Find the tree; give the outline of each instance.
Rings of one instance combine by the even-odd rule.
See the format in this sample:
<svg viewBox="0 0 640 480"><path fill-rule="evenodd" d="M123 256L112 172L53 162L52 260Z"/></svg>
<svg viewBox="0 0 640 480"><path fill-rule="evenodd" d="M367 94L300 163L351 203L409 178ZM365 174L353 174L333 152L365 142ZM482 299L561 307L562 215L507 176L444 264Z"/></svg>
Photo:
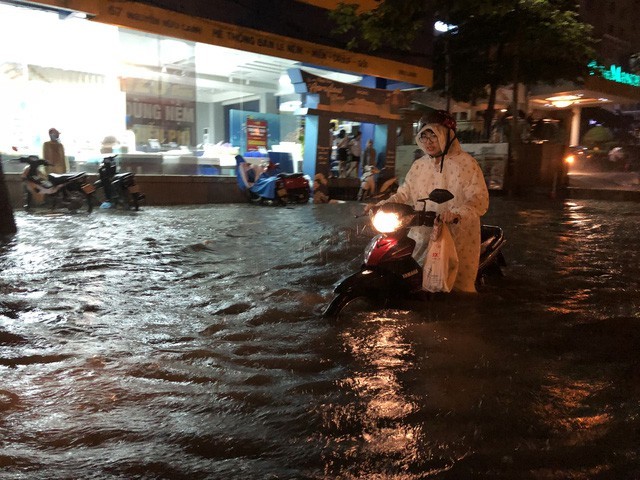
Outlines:
<svg viewBox="0 0 640 480"><path fill-rule="evenodd" d="M382 0L375 10L359 13L354 4L342 4L331 14L341 34L351 33L353 37L349 46L376 50L390 43L401 48L410 49L417 31L435 18L457 27L437 36L434 60L435 75L434 88L441 89L447 84L448 93L457 101L471 101L483 97L489 98L484 130L487 137L493 119L496 92L500 85L514 84L514 91L519 83L531 85L542 82L552 84L561 79L574 81L586 74L587 63L594 55L591 27L579 21L573 2L568 0L432 0ZM446 80L444 72L449 70L450 78Z"/></svg>
<svg viewBox="0 0 640 480"><path fill-rule="evenodd" d="M0 235L8 235L16 233L17 229L13 214L13 210L10 203L8 191L6 184L2 167L1 156L0 157Z"/></svg>

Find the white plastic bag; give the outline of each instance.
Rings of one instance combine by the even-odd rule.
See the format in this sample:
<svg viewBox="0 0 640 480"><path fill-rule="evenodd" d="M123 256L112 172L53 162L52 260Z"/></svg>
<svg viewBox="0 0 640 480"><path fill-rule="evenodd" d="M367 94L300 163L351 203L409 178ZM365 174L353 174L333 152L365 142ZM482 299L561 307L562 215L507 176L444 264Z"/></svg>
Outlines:
<svg viewBox="0 0 640 480"><path fill-rule="evenodd" d="M446 224L442 223L434 225L425 259L423 275L423 289L430 292L450 292L453 287L458 271L458 257L454 241Z"/></svg>

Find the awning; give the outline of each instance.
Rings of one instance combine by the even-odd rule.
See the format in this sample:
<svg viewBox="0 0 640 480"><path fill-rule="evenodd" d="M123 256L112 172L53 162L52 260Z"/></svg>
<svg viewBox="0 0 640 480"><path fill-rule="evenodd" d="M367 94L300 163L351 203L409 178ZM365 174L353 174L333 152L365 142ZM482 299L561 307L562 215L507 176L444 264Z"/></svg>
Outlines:
<svg viewBox="0 0 640 480"><path fill-rule="evenodd" d="M588 76L582 84L566 84L555 86L536 87L531 90L529 97L530 104L533 108L554 110L577 107L586 107L614 105L629 105L640 103L640 87L620 83L608 80L598 76Z"/></svg>

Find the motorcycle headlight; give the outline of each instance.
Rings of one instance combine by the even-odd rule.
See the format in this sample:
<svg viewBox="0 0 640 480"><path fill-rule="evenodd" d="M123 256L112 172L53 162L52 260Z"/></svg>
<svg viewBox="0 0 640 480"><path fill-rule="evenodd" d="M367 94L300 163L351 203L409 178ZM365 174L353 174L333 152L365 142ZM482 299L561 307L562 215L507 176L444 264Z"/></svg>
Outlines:
<svg viewBox="0 0 640 480"><path fill-rule="evenodd" d="M401 219L398 213L379 210L374 216L372 220L373 225L376 230L382 233L388 233L396 231L402 224Z"/></svg>

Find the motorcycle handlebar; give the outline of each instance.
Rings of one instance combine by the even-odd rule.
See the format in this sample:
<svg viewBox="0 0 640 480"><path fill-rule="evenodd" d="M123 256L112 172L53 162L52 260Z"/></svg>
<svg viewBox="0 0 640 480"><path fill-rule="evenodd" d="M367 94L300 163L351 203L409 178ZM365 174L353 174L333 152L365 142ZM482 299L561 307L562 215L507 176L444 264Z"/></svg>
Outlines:
<svg viewBox="0 0 640 480"><path fill-rule="evenodd" d="M415 210L413 212L413 217L409 225L410 227L417 226L422 226L433 227L435 220L440 217L435 211ZM380 206L372 206L369 211L369 212L362 215L356 215L356 218L367 215L373 216L382 206ZM455 218L451 223L455 224L459 223L459 219Z"/></svg>
<svg viewBox="0 0 640 480"><path fill-rule="evenodd" d="M425 226L432 227L434 224L436 219L440 219L440 216L433 211L420 211L415 213L417 218L418 218L417 222L414 226ZM450 222L446 222L448 223L459 224L459 218L455 218Z"/></svg>
<svg viewBox="0 0 640 480"><path fill-rule="evenodd" d="M39 165L49 166L53 165L51 164L45 160L40 158L36 156L31 156L29 157L20 157L19 160L20 163L26 163L32 165Z"/></svg>
<svg viewBox="0 0 640 480"><path fill-rule="evenodd" d="M435 220L437 216L435 211L416 211L414 219L412 222L412 226L422 226L433 227Z"/></svg>

